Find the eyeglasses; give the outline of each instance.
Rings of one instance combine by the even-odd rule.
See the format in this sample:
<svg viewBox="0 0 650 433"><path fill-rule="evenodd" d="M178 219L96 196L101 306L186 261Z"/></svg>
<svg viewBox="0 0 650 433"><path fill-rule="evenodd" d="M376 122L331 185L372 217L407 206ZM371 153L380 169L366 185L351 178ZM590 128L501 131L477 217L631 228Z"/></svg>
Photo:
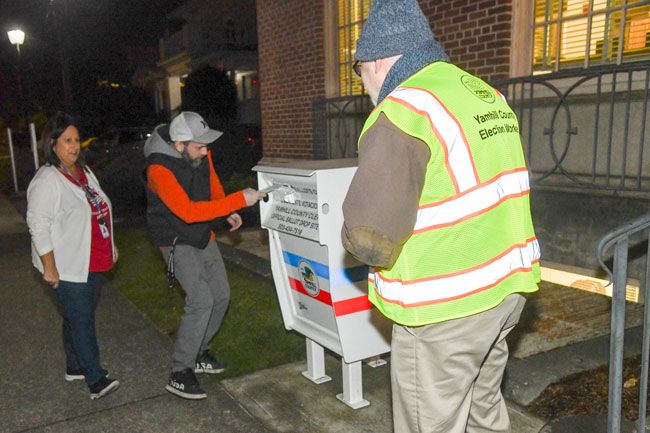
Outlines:
<svg viewBox="0 0 650 433"><path fill-rule="evenodd" d="M352 67L353 70L357 76L361 77L361 62L359 61L355 61Z"/></svg>

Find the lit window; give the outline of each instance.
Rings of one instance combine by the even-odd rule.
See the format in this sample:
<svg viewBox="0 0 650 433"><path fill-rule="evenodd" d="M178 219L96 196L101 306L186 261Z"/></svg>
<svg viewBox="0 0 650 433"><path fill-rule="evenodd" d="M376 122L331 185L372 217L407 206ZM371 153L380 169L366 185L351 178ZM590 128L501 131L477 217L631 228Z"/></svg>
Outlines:
<svg viewBox="0 0 650 433"><path fill-rule="evenodd" d="M650 58L650 5L648 1L632 0L535 0L534 46L533 57L534 71L539 73L568 68L587 67L602 64L619 64L623 62ZM619 49L620 39L623 43Z"/></svg>
<svg viewBox="0 0 650 433"><path fill-rule="evenodd" d="M249 99L254 99L258 98L258 77L256 71L236 71L235 76L235 84L237 88L238 99L241 101Z"/></svg>
<svg viewBox="0 0 650 433"><path fill-rule="evenodd" d="M363 24L367 18L371 0L337 0L337 28L338 50L338 70L339 92L340 96L360 95L365 93L361 80L352 70L352 66L354 62L354 55L356 51L356 41L360 36Z"/></svg>

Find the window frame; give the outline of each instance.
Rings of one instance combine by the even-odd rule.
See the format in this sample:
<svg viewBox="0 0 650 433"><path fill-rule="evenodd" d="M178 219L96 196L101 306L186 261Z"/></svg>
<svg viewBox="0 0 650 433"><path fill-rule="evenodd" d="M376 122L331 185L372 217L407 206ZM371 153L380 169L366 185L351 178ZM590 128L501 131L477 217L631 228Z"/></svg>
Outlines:
<svg viewBox="0 0 650 433"><path fill-rule="evenodd" d="M510 56L510 77L516 77L532 75L533 58L534 10L534 4L535 0L513 0L512 7L512 13L511 30L512 38Z"/></svg>
<svg viewBox="0 0 650 433"><path fill-rule="evenodd" d="M556 72L567 69L586 68L608 64L619 65L624 62L640 61L650 59L650 46L646 47L649 53L640 55L625 53L626 37L626 29L629 11L645 6L650 6L650 0L620 0L620 5L608 5L594 11L594 0L585 0L589 9L581 14L564 15L565 6L569 0L545 0L545 11L543 19L540 23L536 22L535 11L537 0L528 1L531 11L529 32L530 46L530 73L537 74ZM586 19L586 32L584 56L575 60L562 60L562 37L565 25L569 22ZM591 53L593 41L592 36L594 17L604 17L604 47L608 47L609 41L616 37L618 41L624 41L616 45L616 55L608 61L604 61L604 55L598 61ZM543 29L543 34L541 50L543 54L541 64L535 66L535 33L539 28ZM613 30L608 28L616 13L621 17L618 24L617 35L613 35ZM551 45L549 32L554 32L555 43ZM552 11L554 1L557 1L557 12ZM551 49L554 50L549 61L548 56ZM556 17L552 17L555 12Z"/></svg>
<svg viewBox="0 0 650 433"><path fill-rule="evenodd" d="M341 63L340 56L339 31L343 28L351 28L355 26L363 27L369 10L365 11L365 17L360 21L351 21L340 24L338 10L339 0L324 0L324 17L325 21L324 26L325 46L326 68L326 97L351 97L367 94L361 82L361 93L355 93L353 82L359 80L351 69L354 62L352 52L347 60ZM342 85L340 75L342 68L346 68L347 80L349 86L346 90L342 89ZM351 48L355 41L348 40ZM352 14L348 11L345 16L349 18ZM349 7L352 0L345 0ZM350 30L346 34L351 35ZM362 2L364 0L355 0Z"/></svg>

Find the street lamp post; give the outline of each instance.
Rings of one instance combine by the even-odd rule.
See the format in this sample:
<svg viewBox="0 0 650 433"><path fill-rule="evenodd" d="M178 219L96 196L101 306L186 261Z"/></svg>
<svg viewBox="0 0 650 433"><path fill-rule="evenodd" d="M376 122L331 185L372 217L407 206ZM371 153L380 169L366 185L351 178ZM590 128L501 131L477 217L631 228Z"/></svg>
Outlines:
<svg viewBox="0 0 650 433"><path fill-rule="evenodd" d="M7 33L11 44L16 46L18 56L16 68L16 77L18 85L19 95L19 107L20 115L24 115L23 87L22 83L21 68L21 58L20 47L24 42L25 38L25 34L22 30L18 29L8 31Z"/></svg>
<svg viewBox="0 0 650 433"><path fill-rule="evenodd" d="M25 33L19 29L14 29L7 32L8 37L11 44L16 46L17 51L16 74L16 78L18 86L18 97L17 108L19 116L24 116L24 110L23 91L21 71L21 57L20 46L25 42ZM12 172L14 179L14 187L16 192L18 192L18 185L16 173L16 160L13 147L12 133L11 129L7 128L7 131L9 142L10 155L12 164ZM24 122L27 122L26 117Z"/></svg>
<svg viewBox="0 0 650 433"><path fill-rule="evenodd" d="M21 57L20 46L25 42L25 33L19 29L15 29L7 32L10 43L16 46L17 51L16 76L18 85L19 95L18 109L19 115L23 117L26 124L29 123L28 115L24 99L21 71ZM29 124L29 128L31 135L32 150L34 158L35 170L38 170L39 165L38 154L37 150L34 124ZM14 171L14 179L15 177L15 165L11 135L11 131L8 129L10 149ZM17 190L17 184L15 186Z"/></svg>

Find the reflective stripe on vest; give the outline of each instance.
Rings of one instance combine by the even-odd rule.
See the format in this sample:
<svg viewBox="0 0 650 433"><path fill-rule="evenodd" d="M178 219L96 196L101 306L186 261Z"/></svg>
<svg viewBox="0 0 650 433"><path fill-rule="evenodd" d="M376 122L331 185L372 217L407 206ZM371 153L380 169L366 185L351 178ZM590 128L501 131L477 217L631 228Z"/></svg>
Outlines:
<svg viewBox="0 0 650 433"><path fill-rule="evenodd" d="M426 231L455 224L488 211L508 199L528 194L530 189L528 172L524 167L507 172L502 173L496 177L463 193L437 203L420 205L413 233L417 234Z"/></svg>
<svg viewBox="0 0 650 433"><path fill-rule="evenodd" d="M455 274L443 275L411 281L385 279L379 271L369 276L384 301L401 305L405 307L413 307L432 304L457 299L491 288L511 275L520 271L531 270L532 263L538 262L540 257L540 251L537 239L531 239L524 245L515 245L495 258L487 262ZM408 286L407 290L402 286Z"/></svg>
<svg viewBox="0 0 650 433"><path fill-rule="evenodd" d="M392 100L403 105L420 114L426 116L435 134L443 146L446 157L447 167L457 192L465 191L477 185L478 179L467 140L458 121L434 95L427 90L409 87L399 87L387 97Z"/></svg>

